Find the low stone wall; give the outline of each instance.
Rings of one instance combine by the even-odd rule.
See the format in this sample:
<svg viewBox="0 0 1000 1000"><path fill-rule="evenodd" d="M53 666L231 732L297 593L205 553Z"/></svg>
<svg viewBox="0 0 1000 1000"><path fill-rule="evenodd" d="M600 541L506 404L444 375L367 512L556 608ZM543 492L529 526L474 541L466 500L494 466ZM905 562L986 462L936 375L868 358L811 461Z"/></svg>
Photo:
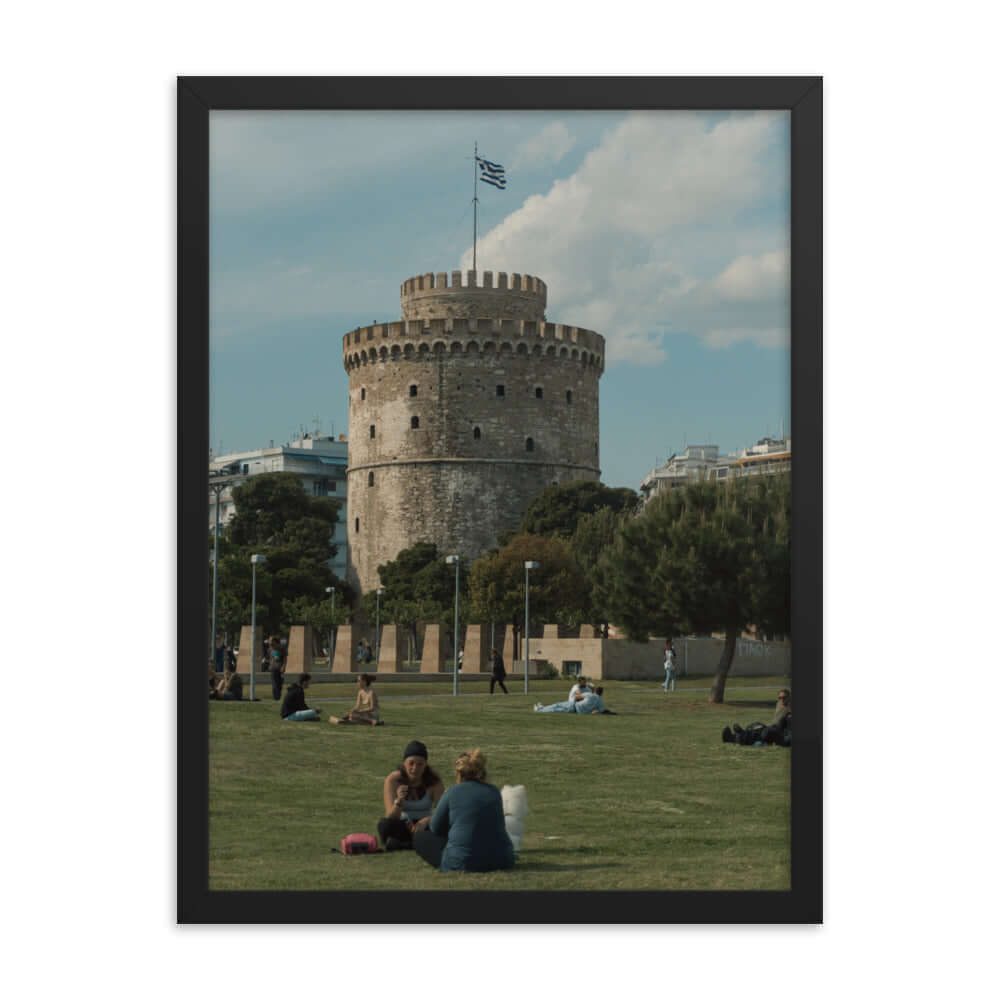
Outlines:
<svg viewBox="0 0 1000 1000"><path fill-rule="evenodd" d="M758 640L740 639L737 643L729 676L760 676L769 675L790 676L792 667L791 642L763 642ZM724 646L724 640L711 638L697 639L680 638L674 641L678 674L695 676L714 675ZM662 654L663 643L660 639L658 647Z"/></svg>

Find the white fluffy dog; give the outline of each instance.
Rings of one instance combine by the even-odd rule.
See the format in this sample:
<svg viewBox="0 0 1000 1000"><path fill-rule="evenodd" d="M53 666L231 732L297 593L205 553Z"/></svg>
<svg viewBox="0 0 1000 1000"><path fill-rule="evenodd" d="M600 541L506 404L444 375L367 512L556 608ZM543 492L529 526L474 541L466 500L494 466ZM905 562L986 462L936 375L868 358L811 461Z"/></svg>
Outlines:
<svg viewBox="0 0 1000 1000"><path fill-rule="evenodd" d="M525 825L524 820L528 812L528 807L525 786L521 785L513 786L504 785L501 791L504 810L505 827L516 853L520 850L525 831Z"/></svg>

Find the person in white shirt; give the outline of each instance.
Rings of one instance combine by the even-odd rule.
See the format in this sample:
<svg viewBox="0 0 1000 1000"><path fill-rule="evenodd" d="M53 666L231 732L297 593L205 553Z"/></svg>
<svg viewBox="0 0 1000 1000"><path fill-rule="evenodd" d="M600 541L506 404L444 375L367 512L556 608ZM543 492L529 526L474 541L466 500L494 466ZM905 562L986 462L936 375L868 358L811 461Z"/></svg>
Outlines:
<svg viewBox="0 0 1000 1000"><path fill-rule="evenodd" d="M568 697L568 701L574 701L577 695L585 693L592 690L591 686L588 681L584 676L580 675L570 691Z"/></svg>
<svg viewBox="0 0 1000 1000"><path fill-rule="evenodd" d="M675 689L675 654L672 644L672 639L667 639L665 645L664 658L665 679L663 687L665 693Z"/></svg>

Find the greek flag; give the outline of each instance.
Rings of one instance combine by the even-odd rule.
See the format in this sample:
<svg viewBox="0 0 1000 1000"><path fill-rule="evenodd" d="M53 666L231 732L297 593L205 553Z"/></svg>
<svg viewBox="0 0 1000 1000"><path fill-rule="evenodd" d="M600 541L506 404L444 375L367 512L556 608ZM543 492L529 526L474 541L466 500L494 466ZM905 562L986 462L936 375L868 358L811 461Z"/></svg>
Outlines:
<svg viewBox="0 0 1000 1000"><path fill-rule="evenodd" d="M505 174L503 166L499 164L490 162L476 156L476 159L480 167L480 180L500 189L505 189L506 185Z"/></svg>

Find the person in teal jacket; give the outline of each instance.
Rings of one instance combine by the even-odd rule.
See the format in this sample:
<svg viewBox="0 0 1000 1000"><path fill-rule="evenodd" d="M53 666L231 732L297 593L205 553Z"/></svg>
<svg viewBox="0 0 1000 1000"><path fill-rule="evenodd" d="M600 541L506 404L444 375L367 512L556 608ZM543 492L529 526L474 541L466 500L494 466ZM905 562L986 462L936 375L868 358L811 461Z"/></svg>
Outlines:
<svg viewBox="0 0 1000 1000"><path fill-rule="evenodd" d="M457 784L446 790L430 819L429 828L413 834L413 847L417 854L433 867L443 871L485 872L512 868L514 864L513 846L506 831L501 793L496 787L487 783L486 757L479 748L460 754L456 762Z"/></svg>

